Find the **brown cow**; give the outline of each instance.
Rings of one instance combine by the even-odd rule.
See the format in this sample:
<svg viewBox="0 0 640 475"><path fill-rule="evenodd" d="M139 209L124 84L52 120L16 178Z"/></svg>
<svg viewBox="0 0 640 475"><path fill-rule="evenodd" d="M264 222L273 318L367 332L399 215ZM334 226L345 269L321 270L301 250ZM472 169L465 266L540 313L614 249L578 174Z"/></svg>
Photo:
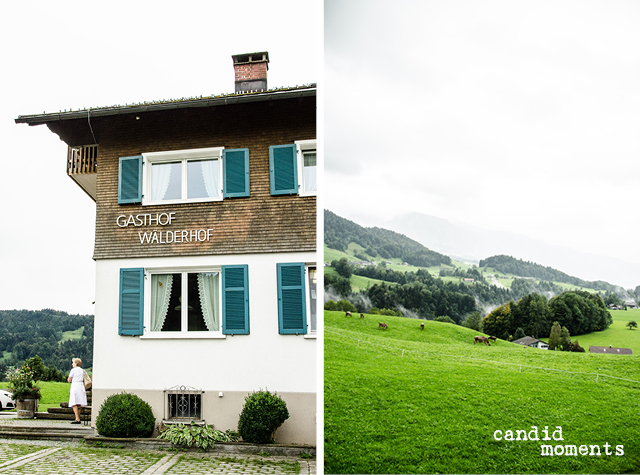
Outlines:
<svg viewBox="0 0 640 475"><path fill-rule="evenodd" d="M491 345L487 337L481 336L474 336L474 345L479 342L481 343L485 343L486 345L491 346Z"/></svg>
<svg viewBox="0 0 640 475"><path fill-rule="evenodd" d="M352 313L350 311L346 311L345 314L345 316L349 316L348 317L352 316Z"/></svg>
<svg viewBox="0 0 640 475"><path fill-rule="evenodd" d="M424 330L424 323L422 323L420 324L421 330Z"/></svg>
<svg viewBox="0 0 640 475"><path fill-rule="evenodd" d="M386 323L380 322L379 323L379 330L380 328L384 329L388 329L388 325Z"/></svg>
<svg viewBox="0 0 640 475"><path fill-rule="evenodd" d="M360 318L363 319L364 319L364 314L362 313L360 313Z"/></svg>
<svg viewBox="0 0 640 475"><path fill-rule="evenodd" d="M494 336L490 336L489 339L491 340L495 343L497 339L498 338Z"/></svg>

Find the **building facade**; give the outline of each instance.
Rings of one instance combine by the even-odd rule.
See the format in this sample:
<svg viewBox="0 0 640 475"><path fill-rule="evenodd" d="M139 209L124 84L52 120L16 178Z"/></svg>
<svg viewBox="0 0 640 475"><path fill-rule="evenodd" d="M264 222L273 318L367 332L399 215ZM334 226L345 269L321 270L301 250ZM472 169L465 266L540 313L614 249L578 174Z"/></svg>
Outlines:
<svg viewBox="0 0 640 475"><path fill-rule="evenodd" d="M316 85L274 90L252 90L238 72L254 69L265 74L255 83L266 86L267 53L233 56L237 92L221 96L19 117L15 122L47 126L68 144L68 172L96 203L96 282L93 405L93 422L101 404L109 395L126 391L138 395L152 406L157 421L203 421L221 430L235 428L247 394L262 388L277 392L286 402L291 416L277 432L277 442L315 444L316 424L316 106Z"/></svg>

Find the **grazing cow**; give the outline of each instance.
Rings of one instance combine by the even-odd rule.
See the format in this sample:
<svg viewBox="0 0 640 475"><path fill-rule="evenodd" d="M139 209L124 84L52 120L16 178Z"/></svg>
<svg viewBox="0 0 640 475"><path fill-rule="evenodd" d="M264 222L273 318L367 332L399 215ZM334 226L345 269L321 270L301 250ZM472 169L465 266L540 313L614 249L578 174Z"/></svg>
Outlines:
<svg viewBox="0 0 640 475"><path fill-rule="evenodd" d="M485 343L486 345L491 346L489 341L487 337L481 336L474 336L474 345L479 342L481 343Z"/></svg>
<svg viewBox="0 0 640 475"><path fill-rule="evenodd" d="M352 315L353 314L349 311L346 311L345 314L345 316L351 317Z"/></svg>
<svg viewBox="0 0 640 475"><path fill-rule="evenodd" d="M364 319L364 314L362 313L360 313L360 318L363 319Z"/></svg>
<svg viewBox="0 0 640 475"><path fill-rule="evenodd" d="M424 323L422 323L420 324L421 330L424 330Z"/></svg>
<svg viewBox="0 0 640 475"><path fill-rule="evenodd" d="M495 343L497 339L498 338L494 336L490 336L489 339L491 340Z"/></svg>
<svg viewBox="0 0 640 475"><path fill-rule="evenodd" d="M388 330L388 325L386 324L387 323L379 322L379 329L381 328L386 330L387 328Z"/></svg>

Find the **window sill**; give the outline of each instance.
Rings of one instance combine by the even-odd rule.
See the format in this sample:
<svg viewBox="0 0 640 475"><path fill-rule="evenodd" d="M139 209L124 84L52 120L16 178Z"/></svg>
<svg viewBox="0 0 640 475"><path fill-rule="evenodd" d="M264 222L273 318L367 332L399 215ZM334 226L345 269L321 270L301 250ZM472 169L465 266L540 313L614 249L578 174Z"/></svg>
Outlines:
<svg viewBox="0 0 640 475"><path fill-rule="evenodd" d="M212 334L208 332L155 332L153 333L149 332L145 332L145 334L139 337L142 339L226 339L227 335L216 332Z"/></svg>
<svg viewBox="0 0 640 475"><path fill-rule="evenodd" d="M220 197L218 198L212 198L190 199L164 200L162 201L146 201L148 202L143 201L142 204L144 206L156 206L171 205L182 204L197 203L218 202L222 202L224 198Z"/></svg>
<svg viewBox="0 0 640 475"><path fill-rule="evenodd" d="M304 337L306 339L317 339L317 337L316 332L312 332L314 333L305 334Z"/></svg>

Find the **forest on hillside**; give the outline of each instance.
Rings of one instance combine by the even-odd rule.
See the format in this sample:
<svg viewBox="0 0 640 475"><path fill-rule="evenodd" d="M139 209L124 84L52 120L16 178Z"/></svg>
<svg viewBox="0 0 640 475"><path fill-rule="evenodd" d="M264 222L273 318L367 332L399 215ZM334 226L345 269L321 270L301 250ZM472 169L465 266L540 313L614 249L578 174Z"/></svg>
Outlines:
<svg viewBox="0 0 640 475"><path fill-rule="evenodd" d="M428 249L419 243L401 234L381 228L365 228L353 222L339 216L326 209L324 213L325 231L325 243L329 248L346 252L348 245L352 242L361 246L365 249L363 254L354 256L364 261L368 260L367 255L371 258L380 257L384 259L397 258L413 266L425 267L436 266L444 264L451 265L451 258Z"/></svg>
<svg viewBox="0 0 640 475"><path fill-rule="evenodd" d="M387 312L416 318L435 319L461 324L474 314L477 321L499 306L500 311L487 320L490 326L498 313L502 322L505 318L505 309L514 309L514 321L500 330L500 335L511 335L520 327L536 335L548 334L555 317L575 334L604 329L612 322L605 307L609 304L624 304L614 292L620 289L605 282L587 282L551 268L505 256L495 256L481 261L481 267L493 267L499 272L517 275L509 288L495 284L484 276L480 268L442 268L438 278L426 270L403 271L390 268L383 262L364 266L355 265L345 257L330 263L336 273L325 273L326 310L350 309L365 313ZM438 254L403 236L391 231L374 228L364 228L327 210L325 214L325 239L328 247L344 251L354 242L365 248L368 256L382 256L390 251L389 242L399 242L398 249L403 249L403 244L417 252ZM381 281L357 292L352 291L350 278L353 274ZM556 282L567 283L600 290L596 293L568 292ZM519 321L520 314L527 314L534 325L528 326ZM452 264L446 255L447 259L436 258L431 265ZM519 301L528 302L533 298L535 305L518 305ZM583 309L575 302L586 302ZM457 282L443 277L458 277ZM559 305L568 301L572 305ZM532 317L534 311L539 313Z"/></svg>
<svg viewBox="0 0 640 475"><path fill-rule="evenodd" d="M44 309L39 311L23 310L8 310L0 311L0 351L6 356L0 364L0 376L4 374L7 367L20 365L27 359L38 355L43 361L45 366L54 367L66 375L71 367L71 358L77 357L83 360L83 367L88 368L92 367L93 353L93 341L94 319L93 315L70 315L66 312L49 309ZM70 339L62 342L63 332L77 330L84 326L82 336L78 339Z"/></svg>
<svg viewBox="0 0 640 475"><path fill-rule="evenodd" d="M496 255L480 261L478 267L488 267L493 268L500 272L513 274L522 277L530 277L547 281L552 281L566 283L590 289L603 290L609 292L616 292L618 287L603 281L588 281L572 276L553 268L528 261L526 261L505 255Z"/></svg>

